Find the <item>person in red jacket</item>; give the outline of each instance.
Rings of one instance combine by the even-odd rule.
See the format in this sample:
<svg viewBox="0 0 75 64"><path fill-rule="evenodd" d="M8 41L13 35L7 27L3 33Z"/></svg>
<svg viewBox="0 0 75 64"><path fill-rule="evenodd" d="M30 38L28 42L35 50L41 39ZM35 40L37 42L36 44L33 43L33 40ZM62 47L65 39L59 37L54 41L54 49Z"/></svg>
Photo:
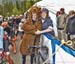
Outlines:
<svg viewBox="0 0 75 64"><path fill-rule="evenodd" d="M6 61L10 64L14 64L14 63L10 56L9 47L8 49L9 43L8 35L10 31L10 30L8 26L8 22L3 22L2 25L4 29L4 35L3 40L4 46L3 44L4 48L4 54Z"/></svg>

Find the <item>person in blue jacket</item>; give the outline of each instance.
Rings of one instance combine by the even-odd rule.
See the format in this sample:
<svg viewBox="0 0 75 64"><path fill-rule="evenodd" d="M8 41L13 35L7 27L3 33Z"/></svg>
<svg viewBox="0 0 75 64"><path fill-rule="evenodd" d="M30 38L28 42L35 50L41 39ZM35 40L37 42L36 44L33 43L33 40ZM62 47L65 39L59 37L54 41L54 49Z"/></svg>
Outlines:
<svg viewBox="0 0 75 64"><path fill-rule="evenodd" d="M1 27L2 22L0 22L0 50L3 50L3 32L4 34L3 30L4 32L2 25Z"/></svg>
<svg viewBox="0 0 75 64"><path fill-rule="evenodd" d="M43 8L41 12L41 16L42 26L42 30L40 30L42 31L38 30L34 33L38 34L36 35L41 34L47 34L51 36L55 36L53 25L53 22L49 15L49 13L48 9L44 8ZM51 39L50 41L46 41L45 43L44 39L45 41L44 35L41 35L41 43L40 41L41 45L42 45L47 47L48 49L48 56L50 59L51 55L50 54L51 52L50 47L51 49L50 44L52 43ZM54 49L52 52L54 52L56 50ZM54 46L54 45L53 44L53 46Z"/></svg>
<svg viewBox="0 0 75 64"><path fill-rule="evenodd" d="M39 34L48 33L50 35L55 36L54 30L53 27L53 22L51 18L49 16L49 10L45 8L43 8L41 12L41 16L42 26L42 31L38 30L34 33Z"/></svg>

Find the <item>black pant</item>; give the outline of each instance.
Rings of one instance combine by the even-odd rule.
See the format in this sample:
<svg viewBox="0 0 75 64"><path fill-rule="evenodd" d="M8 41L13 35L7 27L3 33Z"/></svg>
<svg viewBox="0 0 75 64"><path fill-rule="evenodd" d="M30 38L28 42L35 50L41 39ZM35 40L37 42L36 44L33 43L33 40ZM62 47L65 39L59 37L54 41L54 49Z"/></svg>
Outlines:
<svg viewBox="0 0 75 64"><path fill-rule="evenodd" d="M26 55L22 55L22 64L26 64ZM30 59L31 64L33 64L33 62L34 54L31 55L31 61Z"/></svg>
<svg viewBox="0 0 75 64"><path fill-rule="evenodd" d="M31 64L33 64L34 53L33 55L32 53L31 58Z"/></svg>
<svg viewBox="0 0 75 64"><path fill-rule="evenodd" d="M22 55L22 64L26 64L26 55Z"/></svg>
<svg viewBox="0 0 75 64"><path fill-rule="evenodd" d="M70 39L70 35L72 34L68 34L67 37L69 41Z"/></svg>

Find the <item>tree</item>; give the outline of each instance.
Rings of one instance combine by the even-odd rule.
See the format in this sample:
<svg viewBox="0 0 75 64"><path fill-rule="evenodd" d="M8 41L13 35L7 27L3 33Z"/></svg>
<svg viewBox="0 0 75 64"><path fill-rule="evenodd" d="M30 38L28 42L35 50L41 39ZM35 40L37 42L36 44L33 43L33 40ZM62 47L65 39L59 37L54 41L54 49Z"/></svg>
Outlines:
<svg viewBox="0 0 75 64"><path fill-rule="evenodd" d="M16 2L16 6L19 11L20 9L20 4L17 0Z"/></svg>
<svg viewBox="0 0 75 64"><path fill-rule="evenodd" d="M4 6L0 5L0 15L3 15L3 7Z"/></svg>
<svg viewBox="0 0 75 64"><path fill-rule="evenodd" d="M11 14L18 15L19 13L19 11L16 6L14 6L13 11L13 13Z"/></svg>
<svg viewBox="0 0 75 64"><path fill-rule="evenodd" d="M10 16L12 14L14 6L12 2L8 2L4 4L3 9L4 13L2 14L5 16Z"/></svg>
<svg viewBox="0 0 75 64"><path fill-rule="evenodd" d="M35 3L41 0L25 0L21 1L15 0L16 4L14 5L15 4L11 1L8 2L8 0L6 1L7 0L2 0L3 4L1 5L0 6L0 14L4 16L9 16L13 14L16 14L14 15L18 14L22 14L26 11Z"/></svg>

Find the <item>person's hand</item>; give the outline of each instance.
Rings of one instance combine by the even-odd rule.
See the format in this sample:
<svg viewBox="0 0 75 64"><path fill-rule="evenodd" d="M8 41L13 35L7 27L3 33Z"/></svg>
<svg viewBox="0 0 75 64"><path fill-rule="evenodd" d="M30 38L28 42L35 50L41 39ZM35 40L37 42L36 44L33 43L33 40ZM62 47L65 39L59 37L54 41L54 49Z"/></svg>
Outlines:
<svg viewBox="0 0 75 64"><path fill-rule="evenodd" d="M37 35L41 34L41 31L38 30L34 33Z"/></svg>

